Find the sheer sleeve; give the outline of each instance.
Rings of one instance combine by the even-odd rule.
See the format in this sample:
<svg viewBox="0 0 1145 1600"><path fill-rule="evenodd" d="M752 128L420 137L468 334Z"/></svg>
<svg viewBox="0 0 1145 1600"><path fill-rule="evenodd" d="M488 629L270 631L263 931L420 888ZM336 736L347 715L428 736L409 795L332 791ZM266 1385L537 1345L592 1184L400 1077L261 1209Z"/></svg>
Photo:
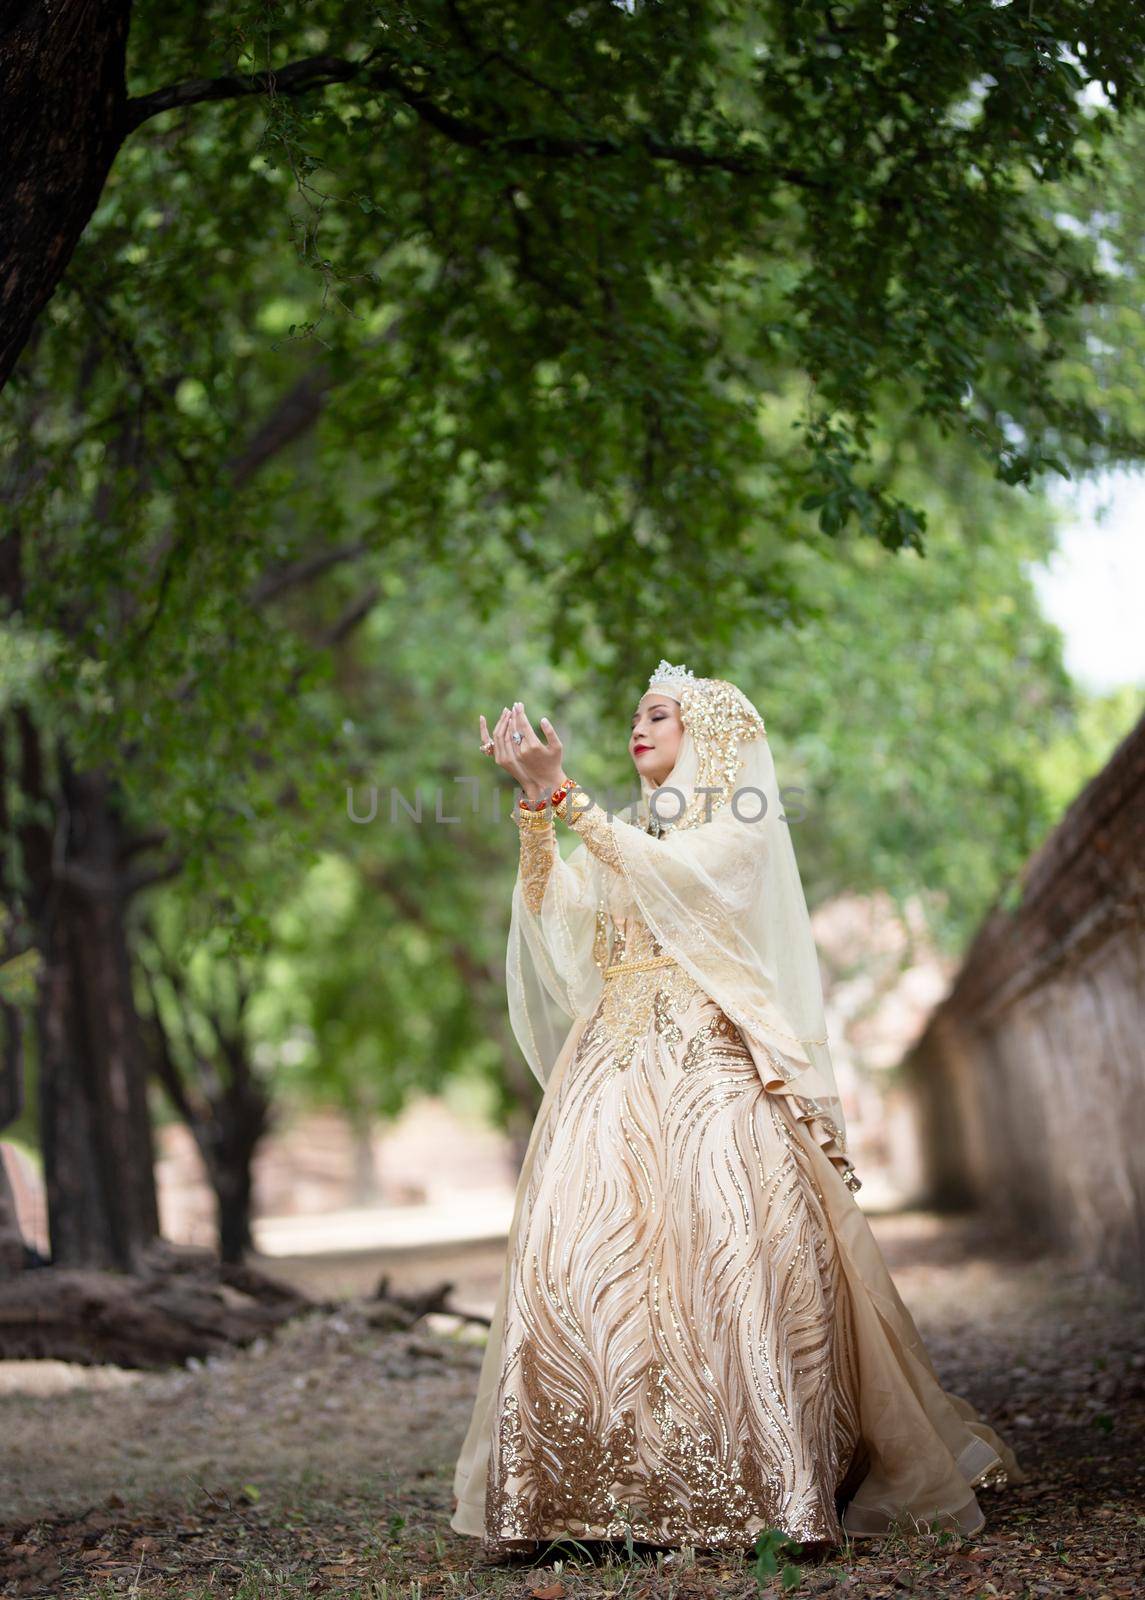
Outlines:
<svg viewBox="0 0 1145 1600"><path fill-rule="evenodd" d="M555 827L550 819L542 826L528 818L518 817L520 837L519 874L522 896L527 910L534 914L539 913L543 904L546 890L558 853Z"/></svg>
<svg viewBox="0 0 1145 1600"><path fill-rule="evenodd" d="M558 804L555 810L578 834L588 851L607 867L618 873L623 872L622 861L614 836L614 829L617 825L631 829L634 825L609 816L597 804L571 806L572 794Z"/></svg>
<svg viewBox="0 0 1145 1600"><path fill-rule="evenodd" d="M594 944L604 867L580 842L567 858L561 855L551 818L541 825L528 817L516 819L521 832L518 875L514 888L506 964L506 980L511 1024L522 1051L538 1080L544 1085L573 1023L590 1013L600 993L602 978L594 959Z"/></svg>

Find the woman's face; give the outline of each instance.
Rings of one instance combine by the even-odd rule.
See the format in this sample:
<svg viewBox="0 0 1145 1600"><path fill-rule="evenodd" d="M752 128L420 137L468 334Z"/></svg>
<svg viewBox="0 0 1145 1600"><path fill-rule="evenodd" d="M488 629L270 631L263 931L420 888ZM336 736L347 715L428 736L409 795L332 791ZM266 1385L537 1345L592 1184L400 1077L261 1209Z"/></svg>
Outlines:
<svg viewBox="0 0 1145 1600"><path fill-rule="evenodd" d="M642 695L632 721L629 749L638 773L654 786L661 785L673 770L684 731L678 702L653 690Z"/></svg>

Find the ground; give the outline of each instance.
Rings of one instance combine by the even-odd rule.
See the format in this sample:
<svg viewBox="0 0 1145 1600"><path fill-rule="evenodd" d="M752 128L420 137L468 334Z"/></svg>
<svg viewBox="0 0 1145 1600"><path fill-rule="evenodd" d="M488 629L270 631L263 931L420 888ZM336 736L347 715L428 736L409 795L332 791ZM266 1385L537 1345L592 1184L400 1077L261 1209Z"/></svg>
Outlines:
<svg viewBox="0 0 1145 1600"><path fill-rule="evenodd" d="M0 1365L0 1594L18 1596L264 1600L319 1595L338 1600L421 1600L478 1595L580 1600L606 1593L670 1600L782 1592L782 1578L755 1571L751 1562L712 1553L557 1549L498 1565L449 1527L452 1474L476 1384L481 1348L444 1320L411 1334L380 1333L351 1307L300 1320L272 1342L198 1369L155 1375L34 1363ZM1013 1443L1030 1483L981 1495L988 1527L969 1541L946 1535L884 1540L809 1559L780 1555L795 1593L877 1599L904 1596L1138 1596L1145 1567L1145 1350L1141 1302L1124 1289L991 1230L983 1220L913 1213L871 1219L900 1291L911 1308L946 1388L965 1396ZM460 1306L487 1300L499 1266L497 1250L477 1250L445 1264ZM421 1265L420 1280L442 1275L440 1261Z"/></svg>

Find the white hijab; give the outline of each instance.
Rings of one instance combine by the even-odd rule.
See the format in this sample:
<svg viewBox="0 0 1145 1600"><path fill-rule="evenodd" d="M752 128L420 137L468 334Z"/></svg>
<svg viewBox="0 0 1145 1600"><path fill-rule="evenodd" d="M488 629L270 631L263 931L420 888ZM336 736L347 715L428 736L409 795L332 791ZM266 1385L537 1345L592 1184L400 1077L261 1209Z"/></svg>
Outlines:
<svg viewBox="0 0 1145 1600"><path fill-rule="evenodd" d="M673 772L656 790L643 779L633 821L611 823L622 871L614 871L580 843L565 860L556 855L539 912L528 911L519 877L514 892L506 967L509 1008L513 1029L534 1074L545 1085L573 1023L590 1015L600 995L607 956L608 914L638 913L664 948L737 1025L755 1060L766 1089L793 1095L827 1153L846 1168L845 1125L826 1034L818 959L788 824L783 818L775 770L761 715L737 687L723 680L699 678L662 660L648 688L678 700L684 731ZM657 818L667 831L662 838L647 830Z"/></svg>

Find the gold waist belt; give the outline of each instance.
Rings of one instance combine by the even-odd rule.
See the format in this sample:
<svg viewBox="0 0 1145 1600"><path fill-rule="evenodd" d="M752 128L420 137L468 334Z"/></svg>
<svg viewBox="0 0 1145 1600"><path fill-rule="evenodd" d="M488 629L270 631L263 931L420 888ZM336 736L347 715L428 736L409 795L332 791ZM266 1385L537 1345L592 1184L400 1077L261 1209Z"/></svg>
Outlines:
<svg viewBox="0 0 1145 1600"><path fill-rule="evenodd" d="M602 977L606 979L620 976L626 973L646 971L676 965L675 958L666 955L642 960L626 961L614 964L604 969Z"/></svg>

